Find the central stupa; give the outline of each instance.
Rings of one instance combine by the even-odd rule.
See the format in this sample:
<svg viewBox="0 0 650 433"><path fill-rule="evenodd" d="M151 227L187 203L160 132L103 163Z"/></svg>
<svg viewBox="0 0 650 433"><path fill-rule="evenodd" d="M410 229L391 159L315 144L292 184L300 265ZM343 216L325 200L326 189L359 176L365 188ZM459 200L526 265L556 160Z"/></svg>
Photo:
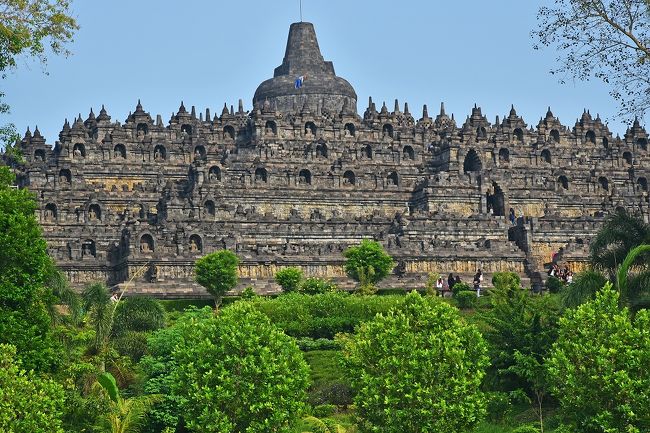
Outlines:
<svg viewBox="0 0 650 433"><path fill-rule="evenodd" d="M282 64L275 69L273 78L266 80L257 88L253 100L254 106L260 106L268 102L275 110L285 113L292 113L299 112L306 108L315 113L322 110L339 113L347 100L347 109L356 112L357 95L350 83L344 79L335 75L334 68L331 61L325 61L320 51L313 24L305 22L291 24L284 58Z"/></svg>

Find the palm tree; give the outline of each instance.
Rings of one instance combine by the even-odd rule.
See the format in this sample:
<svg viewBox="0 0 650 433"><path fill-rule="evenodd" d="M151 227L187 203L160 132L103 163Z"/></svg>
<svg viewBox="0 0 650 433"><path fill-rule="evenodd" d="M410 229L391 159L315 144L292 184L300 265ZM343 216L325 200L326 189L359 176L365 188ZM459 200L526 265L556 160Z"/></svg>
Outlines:
<svg viewBox="0 0 650 433"><path fill-rule="evenodd" d="M95 337L93 343L93 348L96 354L100 357L101 361L100 369L104 372L104 364L103 355L105 354L109 341L112 329L113 318L116 302L112 301L107 287L100 283L95 283L86 287L82 294L84 311L88 312L91 324L95 332Z"/></svg>
<svg viewBox="0 0 650 433"><path fill-rule="evenodd" d="M627 255L629 251L641 244L650 244L650 225L646 223L640 218L621 209L608 218L592 242L590 248L590 260L595 269L605 272L613 280L615 277L616 271ZM635 264L640 264L647 261L648 255L642 254L635 259Z"/></svg>
<svg viewBox="0 0 650 433"><path fill-rule="evenodd" d="M592 242L590 248L590 261L593 268L576 275L572 283L565 287L562 292L562 300L564 307L573 308L593 298L596 292L601 289L606 281L621 281L617 277L617 272L623 268L622 263L635 248L643 244L650 244L650 224L645 223L642 219L621 209L608 218ZM633 255L625 268L623 281L625 285L620 292L620 304L630 306L633 311L650 305L650 270L648 266L650 254L648 250L643 249ZM635 271L633 275L627 275L630 268Z"/></svg>
<svg viewBox="0 0 650 433"><path fill-rule="evenodd" d="M619 269L617 275L617 287L619 291L619 301L623 307L626 303L633 311L650 306L650 270L646 269L642 269L633 276L628 275L630 268L634 266L638 258L643 256L650 252L650 245L644 244L631 249ZM648 264L647 259L644 264Z"/></svg>
<svg viewBox="0 0 650 433"><path fill-rule="evenodd" d="M110 433L139 433L144 423L148 411L158 398L156 395L151 395L136 397L125 399L120 396L119 390L115 378L109 373L103 373L96 378L98 382L109 397L111 407L107 415L107 422L110 427Z"/></svg>

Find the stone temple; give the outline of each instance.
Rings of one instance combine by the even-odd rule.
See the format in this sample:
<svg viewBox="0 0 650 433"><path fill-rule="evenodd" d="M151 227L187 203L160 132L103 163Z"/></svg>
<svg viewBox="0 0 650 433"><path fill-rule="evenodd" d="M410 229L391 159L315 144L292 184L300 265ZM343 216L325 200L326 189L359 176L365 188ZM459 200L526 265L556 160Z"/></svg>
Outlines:
<svg viewBox="0 0 650 433"><path fill-rule="evenodd" d="M650 162L647 131L636 120L623 137L614 137L600 118L585 111L573 127L562 125L549 109L536 126L526 123L512 107L508 115L491 123L476 105L464 122L446 114L443 106L433 118L425 106L418 120L406 104L378 107L371 99L362 116L358 114L355 89L335 72L332 62L323 60L312 23L291 24L284 59L271 78L258 85L251 111L224 106L219 113L188 111L182 103L166 125L159 114L154 118L139 104L123 123L113 121L105 109L65 124L52 148L36 129L33 134L28 130L20 144L25 162L15 166L20 186L34 190L40 203L39 217L51 254L76 288L97 280L118 287L133 279L132 291L163 297L201 297L207 293L193 281L193 264L200 255L226 248L240 256L240 287L253 286L260 294L280 290L272 278L284 266L300 266L307 275L333 279L346 289L354 286L344 275L342 251L366 237L380 241L398 264L382 287L421 288L429 272L456 273L468 279L479 267L487 274L506 270L520 273L525 283L539 288L554 251L572 270L579 271L586 263L589 243L607 214L620 207L649 216L648 181ZM514 225L510 220L511 208L517 216Z"/></svg>

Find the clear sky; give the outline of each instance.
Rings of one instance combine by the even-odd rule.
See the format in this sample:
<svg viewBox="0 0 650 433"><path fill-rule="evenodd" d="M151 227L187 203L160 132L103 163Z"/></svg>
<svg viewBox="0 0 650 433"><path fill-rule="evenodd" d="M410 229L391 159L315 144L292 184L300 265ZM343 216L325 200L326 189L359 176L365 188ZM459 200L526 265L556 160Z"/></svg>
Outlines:
<svg viewBox="0 0 650 433"><path fill-rule="evenodd" d="M65 118L86 117L92 106L97 114L103 103L112 119L123 122L140 97L145 110L167 122L183 100L186 106L219 113L225 102L236 105L240 97L248 110L256 87L282 62L289 25L299 19L299 0L200 1L196 0L112 0L108 1L76 0L71 7L81 27L70 47L74 54L68 58L50 57L46 76L39 64L22 61L16 71L0 83L13 112L0 122L14 122L21 133L37 125L50 144L54 144ZM408 103L413 114L419 119L423 104L428 104L430 114L437 114L441 100L461 125L476 102L491 121L507 114L512 103L527 123L535 125L549 106L565 125L572 126L585 108L609 121L611 131L622 135L627 127L616 117L617 105L601 81L561 83L548 72L554 65L556 52L533 50L530 32L536 25L536 9L548 0L387 1L303 0L303 20L314 23L324 59L333 61L337 75L347 78L358 94L358 110L363 113L370 95L379 107L384 100L392 111L394 99Z"/></svg>

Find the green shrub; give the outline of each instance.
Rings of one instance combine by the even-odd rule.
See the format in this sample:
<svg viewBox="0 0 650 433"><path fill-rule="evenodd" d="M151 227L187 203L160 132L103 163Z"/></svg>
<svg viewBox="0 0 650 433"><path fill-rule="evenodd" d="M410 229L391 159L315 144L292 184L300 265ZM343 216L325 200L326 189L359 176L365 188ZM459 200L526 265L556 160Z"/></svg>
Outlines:
<svg viewBox="0 0 650 433"><path fill-rule="evenodd" d="M335 340L327 339L324 338L314 339L307 337L296 338L296 342L301 350L305 352L319 350L336 350L340 349L340 343Z"/></svg>
<svg viewBox="0 0 650 433"><path fill-rule="evenodd" d="M398 288L384 288L382 289L378 289L376 293L378 295L391 295L404 296L408 293L406 290Z"/></svg>
<svg viewBox="0 0 650 433"><path fill-rule="evenodd" d="M276 272L275 276L275 280L277 284L281 286L284 292L290 292L298 290L303 279L303 273L301 269L296 267L288 267L280 270Z"/></svg>
<svg viewBox="0 0 650 433"><path fill-rule="evenodd" d="M553 276L549 276L545 284L546 289L551 293L559 293L562 288L564 285L561 280Z"/></svg>
<svg viewBox="0 0 650 433"><path fill-rule="evenodd" d="M182 312L189 308L196 308L200 309L206 306L212 307L215 303L210 299L175 299L173 300L163 300L159 301L163 306L167 312Z"/></svg>
<svg viewBox="0 0 650 433"><path fill-rule="evenodd" d="M328 417L336 413L337 409L337 406L332 404L323 404L321 405L315 406L313 409L313 415L318 418L323 418Z"/></svg>
<svg viewBox="0 0 650 433"><path fill-rule="evenodd" d="M458 293L455 298L460 309L468 309L474 307L476 303L477 297L475 292L466 290L463 290Z"/></svg>
<svg viewBox="0 0 650 433"><path fill-rule="evenodd" d="M453 295L455 298L457 294L462 291L472 291L472 287L467 283L461 282L460 283L456 283L452 288Z"/></svg>
<svg viewBox="0 0 650 433"><path fill-rule="evenodd" d="M300 287L300 291L308 295L321 294L338 290L338 286L331 281L319 278L308 278L303 281Z"/></svg>
<svg viewBox="0 0 650 433"><path fill-rule="evenodd" d="M392 308L402 306L405 296L380 296L362 297L339 291L321 294L311 295L296 293L290 293L274 298L259 297L249 301L256 309L267 315L272 322L286 333L294 337L304 337L333 339L337 333L349 333L354 331L355 326L366 321L373 319L377 313L386 313Z"/></svg>
<svg viewBox="0 0 650 433"><path fill-rule="evenodd" d="M241 292L240 297L242 299L251 299L257 296L258 296L255 292L253 288L254 287L248 286Z"/></svg>
<svg viewBox="0 0 650 433"><path fill-rule="evenodd" d="M492 284L495 288L502 289L509 289L514 290L518 289L521 285L521 281L519 275L513 272L495 272L492 277Z"/></svg>
<svg viewBox="0 0 650 433"><path fill-rule="evenodd" d="M539 433L539 429L533 426L528 425L524 425L516 428L510 433Z"/></svg>
<svg viewBox="0 0 650 433"><path fill-rule="evenodd" d="M139 332L152 331L162 328L165 324L165 310L161 303L154 298L141 296L127 297L118 303L115 311L112 331L115 336L119 336L129 331L137 331Z"/></svg>
<svg viewBox="0 0 650 433"><path fill-rule="evenodd" d="M359 245L349 247L342 255L347 259L344 266L348 276L364 285L374 285L389 275L394 266L394 260L384 250L380 243L367 239L363 239Z"/></svg>
<svg viewBox="0 0 650 433"><path fill-rule="evenodd" d="M138 362L145 354L147 350L147 340L150 335L146 332L128 331L120 334L118 337L114 339L113 344L116 350L122 355L130 357L133 361Z"/></svg>

